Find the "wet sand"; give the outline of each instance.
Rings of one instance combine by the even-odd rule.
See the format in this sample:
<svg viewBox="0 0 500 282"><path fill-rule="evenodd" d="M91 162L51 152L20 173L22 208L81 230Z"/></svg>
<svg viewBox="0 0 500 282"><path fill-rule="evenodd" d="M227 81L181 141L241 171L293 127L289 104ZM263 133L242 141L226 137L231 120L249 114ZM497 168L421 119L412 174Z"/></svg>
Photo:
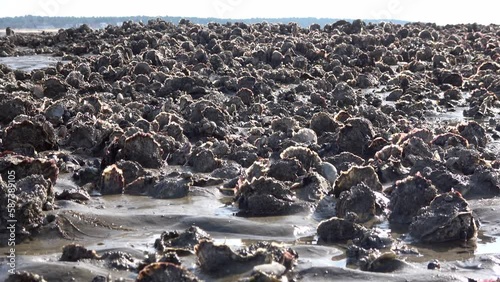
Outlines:
<svg viewBox="0 0 500 282"><path fill-rule="evenodd" d="M368 279L391 281L448 281L453 278L459 281L468 281L464 278L485 279L500 275L498 271L500 248L499 240L500 236L498 210L500 210L500 199L471 200L470 203L481 220L481 231L477 242L471 242L466 246L460 243L438 244L429 245L408 243L420 250L421 256L407 255L406 261L416 264L414 270L392 274L373 274L347 268L344 252L346 245L318 245L315 235L318 222L307 213L281 217L243 218L234 216L235 209L223 203L229 199L220 193L216 187L196 187L190 197L174 200L162 200L141 196L119 195L94 197L85 206L71 201L57 201L60 208L52 213L66 216L79 230L68 227L68 234L74 238L62 239L55 231L20 245L15 249L19 257L18 270L33 272L44 276L47 281L69 281L76 276L78 281L89 281L97 275L111 276L115 278L122 277L127 281L134 281L136 274L124 271L111 270L90 261L73 263L58 261L63 246L73 242L83 245L100 253L119 250L132 254L140 260L145 252L152 252L155 239L165 230L183 230L194 225L206 230L217 242L226 244L236 249L258 241L269 241L282 242L294 248L299 253L298 270L303 281L362 281ZM187 268L208 281L234 281L235 277L227 277L219 279L204 275L198 268L194 256L182 257ZM68 175L61 175L56 186L56 191L75 186ZM431 259L438 259L441 263L441 271L437 273L424 269ZM402 233L391 232L390 225L386 223L378 226L397 239ZM6 252L7 248L1 248L0 252ZM99 223L95 223L92 219L98 219ZM5 264L1 272L5 273Z"/></svg>

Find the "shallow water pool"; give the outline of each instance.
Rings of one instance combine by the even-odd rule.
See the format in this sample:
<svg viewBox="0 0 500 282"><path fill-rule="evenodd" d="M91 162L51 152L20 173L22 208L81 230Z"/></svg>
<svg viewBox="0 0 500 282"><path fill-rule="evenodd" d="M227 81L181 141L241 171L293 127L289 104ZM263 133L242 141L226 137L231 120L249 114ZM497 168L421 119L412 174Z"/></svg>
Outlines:
<svg viewBox="0 0 500 282"><path fill-rule="evenodd" d="M54 57L50 55L40 54L42 55L34 55L11 57L0 57L0 64L3 64L13 69L17 69L25 71L33 71L31 70L46 68L51 66L55 66L58 61L62 61L60 57Z"/></svg>

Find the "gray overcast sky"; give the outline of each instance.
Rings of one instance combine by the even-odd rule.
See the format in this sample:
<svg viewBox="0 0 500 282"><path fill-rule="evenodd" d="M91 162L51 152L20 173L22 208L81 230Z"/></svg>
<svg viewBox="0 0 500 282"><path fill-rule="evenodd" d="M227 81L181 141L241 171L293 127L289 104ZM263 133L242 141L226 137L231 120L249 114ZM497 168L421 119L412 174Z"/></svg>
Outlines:
<svg viewBox="0 0 500 282"><path fill-rule="evenodd" d="M396 19L414 21L435 22L439 24L476 22L485 24L492 23L500 24L500 18L499 14L500 2L496 0L456 1L424 0L361 0L325 1L313 0L299 1L293 0L283 1L261 0L195 0L189 1L151 0L129 1L105 0L88 0L82 1L60 0L0 0L0 17L31 15L56 16L130 16L135 15L158 16L182 16L232 18L247 18L258 17L262 18L299 17L308 17L382 19Z"/></svg>

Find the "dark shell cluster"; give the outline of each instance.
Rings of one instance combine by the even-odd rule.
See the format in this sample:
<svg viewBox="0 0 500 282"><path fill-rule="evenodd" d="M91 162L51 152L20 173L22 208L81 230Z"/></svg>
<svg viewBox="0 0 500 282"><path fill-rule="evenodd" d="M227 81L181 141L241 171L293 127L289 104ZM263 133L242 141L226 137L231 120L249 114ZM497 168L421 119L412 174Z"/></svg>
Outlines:
<svg viewBox="0 0 500 282"><path fill-rule="evenodd" d="M57 200L86 202L94 195L126 194L161 199L187 198L195 187L218 186L220 191L233 198L230 203L237 211L235 216L255 217L309 214L318 219L317 235L319 245L350 241L346 254L350 261L367 271L390 272L407 266L399 256L415 251L370 227L386 218L392 224L405 225L412 240L430 244L453 241L467 241L477 237L480 219L475 216L466 200L473 198L492 198L500 195L500 65L499 26L473 24L457 25L370 23L341 21L320 27L303 28L294 24L238 23L198 25L185 20L175 24L158 19L145 23L127 22L95 31L85 25L52 33L14 34L0 38L0 55L52 54L63 58L54 66L31 71L16 70L0 64L0 229L5 231L8 171L15 171L19 243L28 238L37 236L48 222L46 212L57 208ZM254 270L249 281L278 281L282 277L292 278L297 256L292 249L273 243L259 242L238 251L215 243L204 230L193 227L187 231L166 231L155 243L157 253L142 261L120 252L98 253L78 245L68 245L63 249L62 261L94 260L114 268L138 272L137 281L198 281L197 276L180 264L178 254L195 253L201 272L222 276ZM61 174L70 174L80 188L55 194L53 187ZM187 166L191 172L166 172L173 166ZM21 280L29 274L16 274Z"/></svg>

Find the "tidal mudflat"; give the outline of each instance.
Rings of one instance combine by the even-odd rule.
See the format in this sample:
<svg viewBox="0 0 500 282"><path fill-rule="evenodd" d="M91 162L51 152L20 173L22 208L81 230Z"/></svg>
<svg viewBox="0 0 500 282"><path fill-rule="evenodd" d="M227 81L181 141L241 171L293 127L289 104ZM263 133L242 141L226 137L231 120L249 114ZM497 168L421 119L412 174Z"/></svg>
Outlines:
<svg viewBox="0 0 500 282"><path fill-rule="evenodd" d="M470 24L456 25L372 23L339 21L330 25L302 28L295 24L239 23L197 25L184 20L176 24L153 19L147 23L128 22L96 31L85 26L52 32L11 34L0 37L0 238L2 257L0 280L13 281L361 281L464 281L500 278L499 210L500 206L500 67L499 26ZM15 271L9 261L11 236L15 242ZM11 221L15 220L15 232L10 232Z"/></svg>

